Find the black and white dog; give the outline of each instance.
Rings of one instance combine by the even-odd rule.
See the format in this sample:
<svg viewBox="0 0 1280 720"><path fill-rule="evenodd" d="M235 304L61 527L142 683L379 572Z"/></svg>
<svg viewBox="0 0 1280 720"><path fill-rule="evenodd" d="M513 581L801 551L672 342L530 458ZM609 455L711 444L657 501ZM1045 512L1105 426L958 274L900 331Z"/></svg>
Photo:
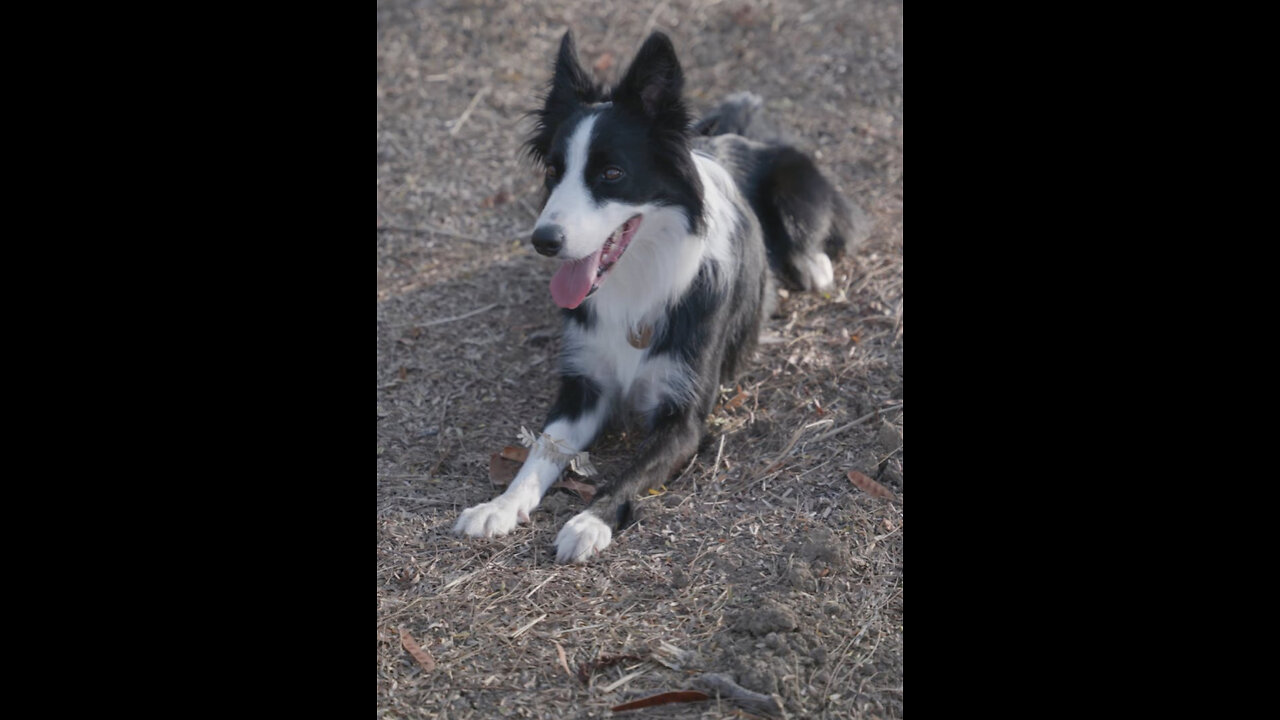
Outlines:
<svg viewBox="0 0 1280 720"><path fill-rule="evenodd" d="M580 562L605 549L630 516L633 497L662 483L697 450L721 383L730 381L755 347L760 326L775 296L770 264L785 284L798 289L826 289L833 281L832 261L866 233L864 216L835 192L807 156L777 141L764 127L758 97L738 93L694 127L681 97L683 75L670 39L658 31L649 36L617 87L596 87L579 63L570 32L562 40L551 83L527 149L545 168L548 196L531 238L538 253L564 261L550 283L551 298L564 310L560 389L541 436L515 479L500 497L463 511L454 528L455 534L499 537L525 521L572 456L588 447L610 418L629 411L638 412L649 432L636 458L621 476L604 480L588 507L565 524L556 538L558 562Z"/></svg>

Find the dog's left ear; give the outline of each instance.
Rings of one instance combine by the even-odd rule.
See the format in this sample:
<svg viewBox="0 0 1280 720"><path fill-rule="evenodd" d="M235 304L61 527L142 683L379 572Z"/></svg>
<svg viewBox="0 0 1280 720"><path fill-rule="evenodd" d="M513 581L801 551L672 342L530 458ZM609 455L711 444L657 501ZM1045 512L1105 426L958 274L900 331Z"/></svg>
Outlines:
<svg viewBox="0 0 1280 720"><path fill-rule="evenodd" d="M679 104L683 83L683 74L672 43L665 33L656 30L643 44L614 93L615 100L641 111L649 118L654 118Z"/></svg>

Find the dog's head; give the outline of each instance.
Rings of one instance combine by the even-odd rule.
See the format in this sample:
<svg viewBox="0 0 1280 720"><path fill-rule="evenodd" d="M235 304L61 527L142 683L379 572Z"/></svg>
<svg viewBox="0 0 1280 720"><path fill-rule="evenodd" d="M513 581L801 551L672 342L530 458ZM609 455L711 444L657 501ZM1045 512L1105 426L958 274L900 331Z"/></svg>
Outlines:
<svg viewBox="0 0 1280 720"><path fill-rule="evenodd" d="M632 242L660 243L671 231L673 213L679 213L682 235L700 233L703 220L701 186L690 150L690 116L681 98L683 75L670 38L656 31L645 42L618 85L607 91L596 86L579 63L571 33L567 32L561 42L550 87L542 109L535 112L536 128L526 147L545 170L548 195L531 240L539 253L566 261L550 285L553 297L560 306L572 309L597 290Z"/></svg>

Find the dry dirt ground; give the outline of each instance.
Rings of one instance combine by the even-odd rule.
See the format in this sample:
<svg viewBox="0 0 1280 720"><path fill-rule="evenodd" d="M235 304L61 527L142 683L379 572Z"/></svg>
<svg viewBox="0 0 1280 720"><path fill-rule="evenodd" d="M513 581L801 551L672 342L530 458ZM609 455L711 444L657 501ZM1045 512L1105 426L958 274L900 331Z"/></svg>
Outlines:
<svg viewBox="0 0 1280 720"><path fill-rule="evenodd" d="M746 690L778 697L781 710L723 698L616 714L622 717L901 717L903 712L903 362L902 3L865 0L820 3L759 0L627 2L384 2L378 4L378 285L377 319L378 713L380 718L604 717L618 704L661 692L705 687L706 673L719 673ZM837 267L837 288L827 297L791 294L766 325L762 347L713 417L705 449L662 492L638 503L638 520L590 565L556 566L551 545L559 527L584 505L571 490L552 490L526 526L493 540L457 539L448 533L460 511L497 493L489 477L490 455L516 443L520 426L538 430L554 393L559 320L547 288L556 264L532 252L527 239L539 202L540 173L516 155L560 37L571 26L584 60L603 79L614 79L651 28L670 33L685 67L689 103L700 113L733 90L755 90L847 195L863 206L875 223L869 242ZM636 438L614 431L593 448L591 459L604 477L622 469ZM876 498L849 481L850 469L878 479L895 498ZM403 630L435 661L429 671L403 647Z"/></svg>

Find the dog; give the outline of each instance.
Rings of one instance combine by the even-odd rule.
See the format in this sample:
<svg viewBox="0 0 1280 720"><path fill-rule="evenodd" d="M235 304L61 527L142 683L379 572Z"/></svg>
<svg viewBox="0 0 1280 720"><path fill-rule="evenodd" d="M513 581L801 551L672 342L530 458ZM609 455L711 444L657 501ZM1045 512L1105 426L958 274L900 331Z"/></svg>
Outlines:
<svg viewBox="0 0 1280 720"><path fill-rule="evenodd" d="M823 291L834 283L833 263L866 235L865 215L838 193L807 156L782 141L763 116L760 98L737 93L695 125L682 97L683 74L671 40L660 31L647 38L617 86L597 87L580 64L570 31L562 39L549 86L526 149L545 172L546 198L530 239L536 252L562 261L550 283L550 294L563 315L559 390L540 436L518 474L501 496L463 511L454 528L455 535L493 537L509 533L530 514L573 456L588 447L612 417L635 412L648 431L633 462L620 476L603 480L590 504L562 527L555 541L558 563L583 562L607 548L632 516L632 498L663 483L697 451L721 383L729 383L755 348L760 328L776 296L774 273L788 288Z"/></svg>

